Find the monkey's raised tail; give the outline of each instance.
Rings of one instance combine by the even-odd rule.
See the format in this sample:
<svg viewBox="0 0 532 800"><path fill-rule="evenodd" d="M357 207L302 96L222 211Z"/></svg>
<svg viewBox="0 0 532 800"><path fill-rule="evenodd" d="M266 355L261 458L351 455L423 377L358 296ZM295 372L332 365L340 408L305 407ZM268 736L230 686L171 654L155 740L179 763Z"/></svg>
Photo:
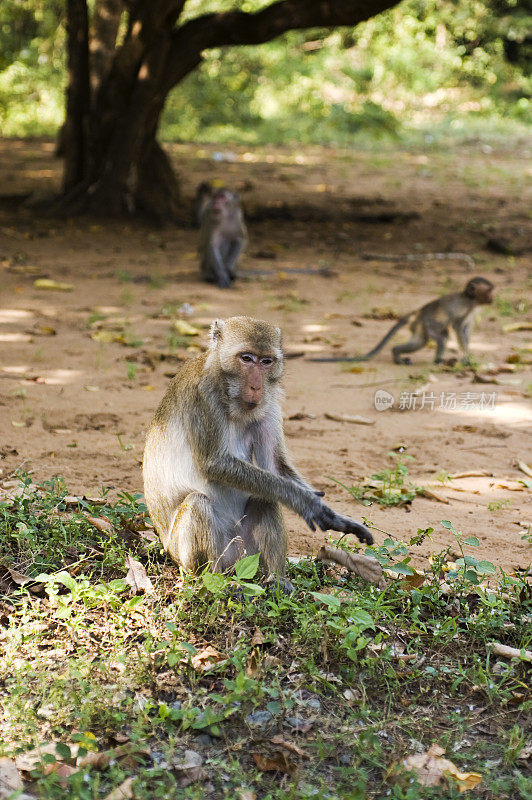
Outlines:
<svg viewBox="0 0 532 800"><path fill-rule="evenodd" d="M402 318L394 325L377 345L370 351L364 355L352 357L329 357L311 358L306 360L314 362L328 363L335 362L361 362L369 360L375 356L394 335L398 330L409 322L411 317L411 313Z"/></svg>

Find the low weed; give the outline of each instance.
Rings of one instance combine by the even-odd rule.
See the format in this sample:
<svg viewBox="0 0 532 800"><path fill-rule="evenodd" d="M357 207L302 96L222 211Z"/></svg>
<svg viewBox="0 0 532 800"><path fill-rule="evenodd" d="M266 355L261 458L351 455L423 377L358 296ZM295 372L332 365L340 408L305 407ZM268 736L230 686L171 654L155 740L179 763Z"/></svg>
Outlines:
<svg viewBox="0 0 532 800"><path fill-rule="evenodd" d="M21 476L20 490L0 502L3 535L0 578L0 755L12 759L39 745L35 768L24 770L25 791L52 799L94 800L116 791L137 798L218 798L270 800L389 797L408 800L461 797L458 780L443 775L439 786L425 786L403 766L405 759L438 743L462 774L479 774L481 783L471 795L500 800L532 796L532 780L526 768L527 727L532 709L525 651L531 647L532 592L528 575L507 575L473 554L479 539L456 530L451 520L442 522L450 537L448 548L433 555L422 573L410 567L410 551L433 532L431 527L417 532L407 545L384 534L382 544L363 549L383 564L388 580L384 590L362 583L357 577L308 558L289 565L289 576L297 590L289 596L259 581L257 555L240 560L231 575L183 576L164 554L152 530L140 495L121 492L112 500L107 489L97 498L71 498L60 479L35 486L28 476ZM154 586L146 594L135 594L126 578L130 556L143 565ZM493 642L516 648L521 655L509 660L494 655ZM393 494L406 473L399 468L383 481Z"/></svg>
<svg viewBox="0 0 532 800"><path fill-rule="evenodd" d="M391 452L388 454L396 460L394 466L390 468L385 468L371 475L365 483L350 487L335 481L349 492L353 498L367 507L375 503L387 507L410 504L415 497L423 493L423 489L408 480L408 468L407 463L411 456Z"/></svg>

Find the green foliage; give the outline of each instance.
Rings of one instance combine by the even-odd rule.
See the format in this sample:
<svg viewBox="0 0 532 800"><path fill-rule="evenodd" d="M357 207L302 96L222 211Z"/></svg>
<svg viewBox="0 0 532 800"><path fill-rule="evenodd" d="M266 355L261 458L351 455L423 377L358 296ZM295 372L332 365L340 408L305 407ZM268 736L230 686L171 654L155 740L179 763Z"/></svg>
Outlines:
<svg viewBox="0 0 532 800"><path fill-rule="evenodd" d="M64 15L64 4L58 0L2 0L0 7L0 129L5 136L52 134L62 122L64 102L65 72L64 52L65 44Z"/></svg>
<svg viewBox="0 0 532 800"><path fill-rule="evenodd" d="M138 494L124 492L112 503L104 490L104 504L69 498L60 480L35 487L23 476L20 497L0 504L5 588L9 568L27 571L39 583L3 589L0 661L0 755L10 758L47 740L52 743L27 779L26 792L52 800L105 798L131 776L135 798L236 798L245 790L269 800L385 797L424 800L461 797L456 783L426 788L410 773L403 782L392 777L404 758L437 742L461 771L479 771L483 798L531 797L532 782L523 765L531 705L525 652L510 660L498 660L491 645L495 640L521 651L531 648L532 597L527 577L509 576L470 554L480 541L455 530L451 521L442 521L452 540L447 550L434 556L419 582L408 564L410 547L420 543L433 529L419 530L408 545L385 536L382 544L365 550L398 575L383 591L309 559L289 567L296 592L289 596L270 590L242 598L241 589L256 577L259 563L256 555L239 560L231 577L209 573L184 580L166 562L151 569L154 587L150 595L132 595L125 578L124 556L132 552L145 562L160 555L140 536L147 511ZM260 769L252 754L274 759L288 774ZM87 521L84 511L112 522L113 529L102 533ZM195 775L182 766L190 750L202 765ZM99 753L99 761L75 764L88 753ZM71 773L59 774L49 767L69 763ZM457 546L462 558L448 562Z"/></svg>
<svg viewBox="0 0 532 800"><path fill-rule="evenodd" d="M459 4L434 0L410 0L351 30L291 32L264 46L214 50L205 54L205 63L171 94L163 119L163 134L170 139L209 141L250 141L349 142L355 136L373 139L415 129L427 130L438 124L443 131L459 134L462 119L508 116L518 121L530 119L531 81L525 51L531 18L514 0L464 0ZM521 54L510 63L507 57L512 48Z"/></svg>
<svg viewBox="0 0 532 800"><path fill-rule="evenodd" d="M412 457L392 453L388 454L395 458L395 467L383 469L371 475L366 483L351 487L342 486L357 500L368 506L374 502L387 507L411 503L416 496L423 493L422 489L408 480L408 473L407 460Z"/></svg>
<svg viewBox="0 0 532 800"><path fill-rule="evenodd" d="M171 92L163 117L161 133L166 140L269 142L350 142L354 139L371 142L382 137L412 136L417 131L458 136L477 130L484 135L488 117L496 130L517 129L531 117L530 33L531 17L525 6L514 0L463 0L459 3L436 0L409 0L353 29L294 31L258 47L223 48L205 52L202 66ZM3 0L0 11L0 124L4 135L52 134L61 123L65 80L65 28L64 5L57 0ZM188 0L184 18L232 8L235 4L226 0ZM249 0L241 6L246 11L255 11L265 3Z"/></svg>

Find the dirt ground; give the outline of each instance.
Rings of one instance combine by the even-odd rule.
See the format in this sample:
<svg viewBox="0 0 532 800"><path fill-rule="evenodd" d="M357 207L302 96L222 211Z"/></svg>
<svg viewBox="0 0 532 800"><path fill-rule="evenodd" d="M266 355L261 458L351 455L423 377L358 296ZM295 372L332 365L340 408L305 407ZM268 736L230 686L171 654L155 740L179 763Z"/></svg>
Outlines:
<svg viewBox="0 0 532 800"><path fill-rule="evenodd" d="M0 141L0 483L10 486L14 469L24 468L38 481L61 474L71 493L93 495L102 488L140 490L144 431L170 377L189 354L172 325L184 303L194 309L187 321L203 330L190 345L205 346L207 326L213 318L248 313L282 325L287 351L306 355L355 354L370 348L393 325L389 317L409 311L441 293L461 287L474 273L489 276L496 285L499 302L483 312L472 337L472 351L481 364L481 384L470 370L446 370L432 366L433 350L426 348L414 355L412 367L392 364L388 345L373 361L352 369L294 358L286 363L286 433L295 462L336 509L375 524L378 543L388 534L406 541L420 528L435 527L433 537L411 551L414 563L423 566L429 553L449 543L449 532L438 523L446 518L467 535L479 536L481 556L507 569L528 567L532 552L530 491L517 461L532 464L532 329L503 332L505 324L531 321L532 288L531 197L530 143L515 142L499 152L473 142L459 150L363 152L316 148L236 149L219 157L218 148L175 145L170 150L182 175L184 196L188 198L202 179L221 179L240 189L249 225L249 244L241 266L248 270L274 270L274 275L239 281L226 292L199 282L195 251L197 232L189 226L154 229L142 225L44 218L21 202L27 192L44 196L59 185L60 167L49 141ZM409 455L407 481L430 488L442 501L418 496L408 508L363 507L333 480L351 486L394 464L394 447ZM287 513L291 554L316 552L324 535L310 532L299 518ZM430 260L422 254L453 251L469 254L477 262L473 272L462 259ZM329 266L336 277L289 275L292 268ZM394 395L394 408L377 411L373 397L380 388ZM33 285L41 277L74 285L71 291L46 290ZM326 418L326 414L363 416L370 425ZM366 260L364 254L395 255L395 260ZM507 358L518 354L522 361L508 367ZM471 477L445 479L464 472L477 473Z"/></svg>

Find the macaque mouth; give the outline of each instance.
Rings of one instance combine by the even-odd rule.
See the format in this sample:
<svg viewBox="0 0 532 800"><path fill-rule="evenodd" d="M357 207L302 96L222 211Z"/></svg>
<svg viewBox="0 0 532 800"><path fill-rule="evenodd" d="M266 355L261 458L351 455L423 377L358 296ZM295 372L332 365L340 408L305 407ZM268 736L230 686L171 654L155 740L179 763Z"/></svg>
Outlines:
<svg viewBox="0 0 532 800"><path fill-rule="evenodd" d="M243 401L245 407L249 410L253 410L258 406L258 402L256 401Z"/></svg>

